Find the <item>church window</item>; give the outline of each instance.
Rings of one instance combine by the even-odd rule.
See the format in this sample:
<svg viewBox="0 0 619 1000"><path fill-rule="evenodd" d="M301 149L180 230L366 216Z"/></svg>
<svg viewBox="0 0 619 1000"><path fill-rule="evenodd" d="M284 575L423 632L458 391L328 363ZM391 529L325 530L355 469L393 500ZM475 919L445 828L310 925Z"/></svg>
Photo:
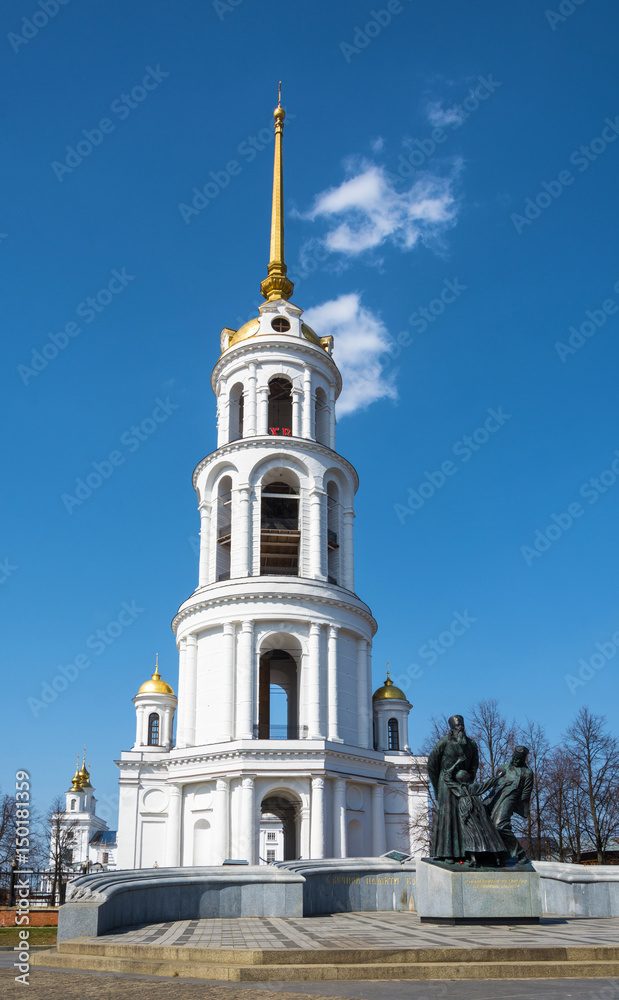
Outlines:
<svg viewBox="0 0 619 1000"><path fill-rule="evenodd" d="M316 441L324 445L329 445L329 428L330 414L325 391L320 387L316 390L315 403L315 437Z"/></svg>
<svg viewBox="0 0 619 1000"><path fill-rule="evenodd" d="M277 332L286 332L290 330L291 323L283 316L278 316L273 319L271 325L273 329Z"/></svg>
<svg viewBox="0 0 619 1000"><path fill-rule="evenodd" d="M149 715L148 726L148 746L159 746L159 731L160 721L158 713L152 713Z"/></svg>
<svg viewBox="0 0 619 1000"><path fill-rule="evenodd" d="M276 853L275 849L268 849L267 852L267 863L271 863L275 862L276 858Z"/></svg>
<svg viewBox="0 0 619 1000"><path fill-rule="evenodd" d="M232 388L230 392L229 405L229 443L243 437L244 407L244 388L242 383L236 383Z"/></svg>
<svg viewBox="0 0 619 1000"><path fill-rule="evenodd" d="M299 545L300 541L299 520L299 496L295 488L282 481L278 481L263 485L261 503L261 575L279 575L296 576L299 572Z"/></svg>
<svg viewBox="0 0 619 1000"><path fill-rule="evenodd" d="M336 483L332 481L327 484L327 541L328 563L328 582L337 585L340 580L340 570L341 552L339 544L340 528L340 518L341 506L339 500L339 489Z"/></svg>
<svg viewBox="0 0 619 1000"><path fill-rule="evenodd" d="M292 436L292 385L288 379L281 377L276 377L271 380L269 384L268 411L268 431L269 435L286 436Z"/></svg>
<svg viewBox="0 0 619 1000"><path fill-rule="evenodd" d="M276 839L276 832L274 831L268 831L267 834L267 840L270 841L275 841Z"/></svg>
<svg viewBox="0 0 619 1000"><path fill-rule="evenodd" d="M76 807L76 800L74 799L72 799L70 805L70 807L71 811L75 811Z"/></svg>
<svg viewBox="0 0 619 1000"><path fill-rule="evenodd" d="M392 718L388 720L388 749L390 750L399 751L399 732L397 719Z"/></svg>
<svg viewBox="0 0 619 1000"><path fill-rule="evenodd" d="M217 493L217 532L216 577L217 581L228 580L230 576L231 556L231 500L232 479L228 476L224 476L220 482Z"/></svg>

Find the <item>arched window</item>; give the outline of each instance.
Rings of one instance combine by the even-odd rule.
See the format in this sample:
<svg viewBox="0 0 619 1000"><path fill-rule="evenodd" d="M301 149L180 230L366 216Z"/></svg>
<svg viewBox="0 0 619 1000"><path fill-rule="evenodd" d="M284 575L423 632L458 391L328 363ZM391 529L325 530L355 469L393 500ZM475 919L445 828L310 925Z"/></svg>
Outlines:
<svg viewBox="0 0 619 1000"><path fill-rule="evenodd" d="M243 384L239 382L234 385L230 391L229 404L229 433L228 437L229 443L243 437L244 405L244 389Z"/></svg>
<svg viewBox="0 0 619 1000"><path fill-rule="evenodd" d="M300 540L299 521L299 499L298 490L278 479L278 481L263 484L261 503L261 575L299 575L299 544Z"/></svg>
<svg viewBox="0 0 619 1000"><path fill-rule="evenodd" d="M388 720L388 750L399 751L399 736L398 721L395 717Z"/></svg>
<svg viewBox="0 0 619 1000"><path fill-rule="evenodd" d="M327 484L327 504L328 508L327 523L328 572L328 582L337 585L340 579L340 551L339 543L341 506L339 500L339 489L336 483L332 481Z"/></svg>
<svg viewBox="0 0 619 1000"><path fill-rule="evenodd" d="M159 735L160 719L158 713L150 713L148 721L148 746L159 746Z"/></svg>
<svg viewBox="0 0 619 1000"><path fill-rule="evenodd" d="M230 576L231 554L231 499L232 481L229 476L224 476L219 483L217 493L217 544L216 567L216 581L228 580Z"/></svg>
<svg viewBox="0 0 619 1000"><path fill-rule="evenodd" d="M71 812L72 810L73 812L76 808L76 800L74 799L72 799L70 805Z"/></svg>
<svg viewBox="0 0 619 1000"><path fill-rule="evenodd" d="M329 432L330 414L325 391L320 387L316 389L315 404L315 438L317 442L329 446Z"/></svg>
<svg viewBox="0 0 619 1000"><path fill-rule="evenodd" d="M276 377L271 380L269 384L268 411L268 431L269 435L292 436L292 386L289 380L282 377Z"/></svg>

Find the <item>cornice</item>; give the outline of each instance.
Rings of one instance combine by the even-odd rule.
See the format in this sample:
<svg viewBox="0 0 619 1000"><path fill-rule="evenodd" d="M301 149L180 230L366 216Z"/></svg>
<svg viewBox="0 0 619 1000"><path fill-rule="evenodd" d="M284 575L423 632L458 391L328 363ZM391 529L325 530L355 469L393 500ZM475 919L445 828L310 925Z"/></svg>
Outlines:
<svg viewBox="0 0 619 1000"><path fill-rule="evenodd" d="M201 593L206 593L204 598L197 598L198 590L180 607L171 624L172 631L176 634L181 623L189 616L199 611L230 604L236 606L268 601L281 603L283 599L282 591L272 590L274 577L269 579L268 590L263 577L242 577L223 582L211 584L199 589ZM356 603L315 593L308 588L308 593L294 596L297 605L289 610L290 615L294 609L296 614L303 610L299 608L298 601L305 600L320 606L326 606L351 611L360 616L370 627L373 637L378 627L368 606L358 599ZM263 589L252 592L242 592L241 588L255 582L262 585ZM291 577L281 577L282 580L290 584ZM304 583L303 578L294 578L295 582ZM208 596L208 590L215 591L215 596ZM320 585L316 580L307 582ZM226 588L227 592L221 593L222 588ZM195 603L190 603L195 596ZM335 585L325 584L331 588Z"/></svg>
<svg viewBox="0 0 619 1000"><path fill-rule="evenodd" d="M342 379L341 374L335 362L323 349L295 336L282 336L276 337L270 334L259 334L225 350L224 354L220 356L212 371L211 378L211 387L216 393L216 384L224 367L231 361L237 361L245 357L249 360L254 360L258 363L263 359L259 355L267 356L282 350L303 355L313 361L319 360L330 368L339 394L342 387Z"/></svg>
<svg viewBox="0 0 619 1000"><path fill-rule="evenodd" d="M237 439L218 448L203 458L195 468L192 477L192 482L195 490L198 476L202 470L215 460L248 448L254 448L258 445L276 450L287 449L293 453L296 449L302 454L309 452L314 452L328 458L334 457L352 476L354 487L354 493L358 491L359 481L357 471L349 461L332 449L313 440L299 437L272 435L257 435L249 437Z"/></svg>
<svg viewBox="0 0 619 1000"><path fill-rule="evenodd" d="M183 748L169 751L165 760L147 762L169 771L172 767L179 766L239 762L243 765L252 768L257 764L271 762L276 759L285 758L290 761L316 761L317 754L329 761L334 760L380 766L388 768L394 765L379 751L369 751L372 755L332 749L333 745L325 741L298 741L315 744L311 747L303 748L291 748L273 749L264 747L254 750L251 745L252 740L228 743L220 750L192 753L190 751L198 748ZM116 762L119 767L136 770L146 762L140 760L132 761L125 760ZM287 741L276 740L270 743L287 744ZM181 752L181 756L174 755Z"/></svg>

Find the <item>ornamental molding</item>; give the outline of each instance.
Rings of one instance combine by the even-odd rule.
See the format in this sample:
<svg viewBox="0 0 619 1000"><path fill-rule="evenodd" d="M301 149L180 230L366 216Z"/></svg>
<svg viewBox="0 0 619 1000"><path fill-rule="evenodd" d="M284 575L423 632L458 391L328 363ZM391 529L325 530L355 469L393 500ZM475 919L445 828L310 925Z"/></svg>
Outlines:
<svg viewBox="0 0 619 1000"><path fill-rule="evenodd" d="M203 458L195 468L191 478L195 490L199 474L211 463L229 455L251 448L255 449L258 444L262 448L279 449L284 448L291 452L298 451L301 456L309 452L318 454L341 466L348 471L353 480L355 494L359 486L359 480L357 471L349 461L332 449L311 439L274 435L256 435L246 438L241 438L223 445Z"/></svg>
<svg viewBox="0 0 619 1000"><path fill-rule="evenodd" d="M270 334L256 334L255 336L242 341L227 350L219 359L212 370L211 379L211 387L216 395L216 385L224 370L229 364L238 364L239 360L248 359L257 364L271 360L270 356L275 355L280 359L282 350L301 355L314 367L318 369L317 361L324 363L330 372L335 383L338 396L341 391L342 385L342 377L337 365L322 347L318 347L295 337L283 338L277 338ZM268 343L260 340L269 337ZM260 358L255 357L258 353L258 348L260 352Z"/></svg>
<svg viewBox="0 0 619 1000"><path fill-rule="evenodd" d="M304 600L315 605L353 612L369 625L373 637L376 633L378 626L368 607L361 602L355 604L339 599L309 592L305 594L283 595L281 591L262 590L251 593L239 593L239 586L246 586L248 582L258 581L264 578L243 577L229 583L235 583L234 592L196 600L192 604L193 595L181 607L171 622L172 630L176 636L179 627L187 618L202 611L229 606L239 608L238 621L246 615L239 609L243 606L272 601L274 607L273 612L265 611L267 615L279 613L283 620L303 621L307 620L308 614L301 609L293 611L290 605L283 616L278 610L285 598L289 601L293 596L298 609L298 602ZM214 588L221 588L222 583L207 585ZM336 627L345 628L343 624L339 623ZM332 625L329 621L323 625ZM289 578L283 578L289 582Z"/></svg>

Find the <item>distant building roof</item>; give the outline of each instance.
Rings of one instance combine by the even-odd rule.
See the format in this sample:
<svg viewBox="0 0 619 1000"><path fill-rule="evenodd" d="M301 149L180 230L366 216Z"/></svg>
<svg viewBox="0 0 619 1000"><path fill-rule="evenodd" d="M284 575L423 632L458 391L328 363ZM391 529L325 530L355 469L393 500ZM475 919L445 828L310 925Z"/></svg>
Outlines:
<svg viewBox="0 0 619 1000"><path fill-rule="evenodd" d="M117 831L109 830L105 831L98 831L89 842L92 846L111 847L117 847Z"/></svg>

